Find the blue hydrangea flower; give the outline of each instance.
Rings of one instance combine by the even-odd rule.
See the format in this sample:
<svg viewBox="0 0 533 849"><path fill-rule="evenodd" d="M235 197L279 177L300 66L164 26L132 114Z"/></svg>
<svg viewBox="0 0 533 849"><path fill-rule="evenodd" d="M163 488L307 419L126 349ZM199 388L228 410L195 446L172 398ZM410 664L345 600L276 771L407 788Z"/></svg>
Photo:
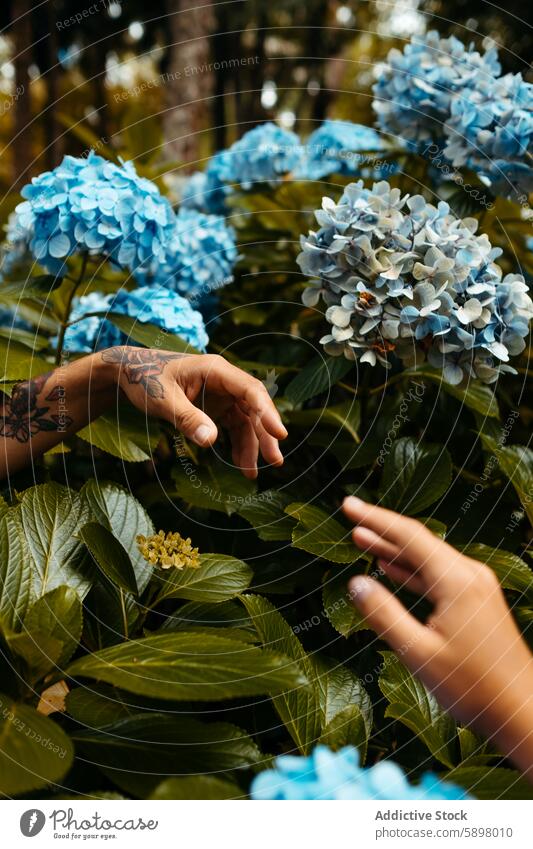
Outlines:
<svg viewBox="0 0 533 849"><path fill-rule="evenodd" d="M216 154L208 164L203 181L197 174L192 175L185 187L182 197L182 205L205 212L224 214L228 211L226 200L233 190L231 184L236 184L246 190L259 183L267 183L273 186L280 182L283 176L292 171L299 163L302 153L302 145L297 135L269 122L260 125L247 132L229 148Z"/></svg>
<svg viewBox="0 0 533 849"><path fill-rule="evenodd" d="M473 44L466 47L456 37L440 38L436 31L431 31L423 36L413 38L402 51L393 48L389 53L386 62L376 69L377 81L373 88L375 99L373 105L380 129L405 141L415 147L444 136L444 124L448 119L451 109L451 100L456 92L460 92L474 80L489 80L499 75L501 71L495 48L488 50L482 55L474 49Z"/></svg>
<svg viewBox="0 0 533 849"><path fill-rule="evenodd" d="M533 85L524 81L521 74L509 74L496 79L478 76L459 94L451 101L451 110L446 127L448 139L444 154L457 167L466 166L486 176L490 181L491 187L495 193L505 195L528 193L533 190L533 169L529 152L533 143Z"/></svg>
<svg viewBox="0 0 533 849"><path fill-rule="evenodd" d="M254 800L431 800L464 799L470 798L464 789L452 783L442 782L436 775L425 773L418 785L410 785L401 768L390 761L384 761L366 769L359 766L359 752L354 748L348 746L335 753L320 744L309 757L291 756L286 755L276 758L276 768L262 772L254 778L251 788L251 795Z"/></svg>
<svg viewBox="0 0 533 849"><path fill-rule="evenodd" d="M167 246L174 232L175 216L169 202L161 196L155 183L138 176L132 163L116 165L91 152L87 158L66 157L58 167L35 178L21 191L25 201L16 207L17 226L38 262L51 273L60 274L64 272L66 259L74 254L84 252L111 257L120 267L131 270L148 270L157 263L165 261Z"/></svg>
<svg viewBox="0 0 533 849"><path fill-rule="evenodd" d="M381 170L386 166L391 170L392 165L381 161L382 157L373 155L378 151L383 151L385 147L383 140L374 129L347 121L339 120L327 120L309 136L304 146L304 152L301 160L294 171L294 178L299 179L320 180L334 173L344 175L359 175L364 176L365 172L372 173L377 169ZM363 154L360 152L372 152Z"/></svg>
<svg viewBox="0 0 533 849"><path fill-rule="evenodd" d="M226 224L223 217L205 214L191 209L181 208L176 221L176 229L167 261L159 266L151 277L143 277L144 281L151 285L160 285L171 289L199 304L204 296L216 291L232 281L232 271L238 256L234 230Z"/></svg>
<svg viewBox="0 0 533 849"><path fill-rule="evenodd" d="M162 329L160 348L165 348L164 333L177 334L195 348L205 350L208 340L203 319L200 313L193 309L189 301L174 292L161 287L142 287L132 291L121 290L115 294L106 295L99 293L93 293L76 299L71 314L71 323L66 332L64 343L65 350L77 352L90 352L120 344L136 344L105 318L86 315L94 312L117 313L129 316L142 323L150 323Z"/></svg>
<svg viewBox="0 0 533 849"><path fill-rule="evenodd" d="M494 262L502 250L493 249L486 235L476 235L477 220L452 217L448 204L440 202L436 208L420 196L406 196L383 181L366 190L361 181L348 185L338 203L325 197L322 209L315 213L320 229L301 239L302 251L297 259L303 274L316 279L303 293L303 304L312 308L322 299L327 307L325 314L331 332L320 340L329 355L341 355L374 365L378 361L388 368L390 356L395 356L410 367L426 360L442 369L444 380L457 385L467 376L492 383L501 372L514 371L507 360L523 350L533 307L523 276L509 274L502 280L502 269Z"/></svg>

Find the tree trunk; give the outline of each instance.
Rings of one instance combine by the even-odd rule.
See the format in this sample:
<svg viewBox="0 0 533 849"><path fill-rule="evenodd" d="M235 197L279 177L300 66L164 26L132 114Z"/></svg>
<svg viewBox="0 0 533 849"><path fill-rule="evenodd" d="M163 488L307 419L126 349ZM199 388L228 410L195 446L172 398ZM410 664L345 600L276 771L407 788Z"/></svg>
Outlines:
<svg viewBox="0 0 533 849"><path fill-rule="evenodd" d="M13 12L11 34L14 44L15 88L14 99L14 135L12 146L13 190L17 190L29 180L32 160L32 144L30 81L28 70L32 60L31 51L31 0L14 0L12 8Z"/></svg>
<svg viewBox="0 0 533 849"><path fill-rule="evenodd" d="M205 0L167 0L170 57L165 85L165 111L163 119L163 126L165 142L164 155L167 160L178 160L185 165L185 171L194 171L198 160L202 132L210 127L211 103L208 99L212 97L214 90L214 73L208 66L212 63L209 37L214 28L214 17L211 4Z"/></svg>

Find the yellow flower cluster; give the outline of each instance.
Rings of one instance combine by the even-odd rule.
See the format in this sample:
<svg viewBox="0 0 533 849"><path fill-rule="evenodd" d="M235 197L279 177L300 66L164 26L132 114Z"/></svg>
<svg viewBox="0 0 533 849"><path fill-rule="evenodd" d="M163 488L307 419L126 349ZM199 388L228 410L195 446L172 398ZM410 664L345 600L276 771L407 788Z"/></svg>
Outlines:
<svg viewBox="0 0 533 849"><path fill-rule="evenodd" d="M178 532L165 534L162 530L157 534L147 537L139 534L136 539L139 549L144 558L151 564L163 569L175 568L181 570L188 568L199 568L200 562L198 548L192 546L190 538L184 539Z"/></svg>

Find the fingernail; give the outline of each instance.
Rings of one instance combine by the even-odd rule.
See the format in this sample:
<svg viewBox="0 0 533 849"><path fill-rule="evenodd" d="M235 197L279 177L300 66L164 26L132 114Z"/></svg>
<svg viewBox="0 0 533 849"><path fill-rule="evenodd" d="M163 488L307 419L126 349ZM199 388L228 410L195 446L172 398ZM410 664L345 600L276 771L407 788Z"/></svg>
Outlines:
<svg viewBox="0 0 533 849"><path fill-rule="evenodd" d="M193 435L193 439L195 443L201 446L208 442L210 438L212 433L212 429L207 425L203 424L198 427Z"/></svg>
<svg viewBox="0 0 533 849"><path fill-rule="evenodd" d="M352 601L356 600L365 600L374 590L374 581L366 576L358 576L349 582L350 597Z"/></svg>
<svg viewBox="0 0 533 849"><path fill-rule="evenodd" d="M347 496L344 500L343 505L347 507L356 509L361 507L365 503L360 498L353 496Z"/></svg>

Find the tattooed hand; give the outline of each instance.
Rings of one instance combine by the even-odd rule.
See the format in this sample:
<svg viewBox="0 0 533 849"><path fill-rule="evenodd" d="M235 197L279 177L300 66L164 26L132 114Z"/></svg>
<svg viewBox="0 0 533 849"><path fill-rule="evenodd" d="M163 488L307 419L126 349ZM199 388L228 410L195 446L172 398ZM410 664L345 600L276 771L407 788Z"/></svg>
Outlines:
<svg viewBox="0 0 533 849"><path fill-rule="evenodd" d="M49 412L56 403L61 400L62 387L57 385L45 393L45 387L51 376L52 372L48 372L33 379L16 385L13 389L11 397L4 400L2 414L0 418L0 436L10 439L14 439L21 443L26 443L40 432L64 432L72 423L72 419L64 414Z"/></svg>
<svg viewBox="0 0 533 849"><path fill-rule="evenodd" d="M287 433L266 388L260 381L228 363L221 357L214 355L188 355L156 350L123 346L106 350L100 355L104 363L118 370L118 385L132 404L148 415L163 418L170 422L187 437L200 446L211 446L218 436L217 424L226 428L231 438L234 462L247 478L257 477L257 462L259 450L266 463L276 465L284 463L277 440L286 438Z"/></svg>

